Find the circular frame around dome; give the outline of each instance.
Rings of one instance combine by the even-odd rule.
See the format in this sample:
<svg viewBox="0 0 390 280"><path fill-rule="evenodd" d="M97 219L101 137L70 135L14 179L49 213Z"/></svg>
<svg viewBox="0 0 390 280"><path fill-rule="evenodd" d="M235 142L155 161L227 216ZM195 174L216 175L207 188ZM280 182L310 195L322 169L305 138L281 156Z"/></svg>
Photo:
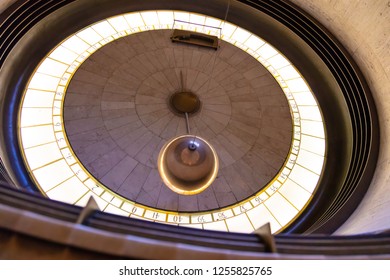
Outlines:
<svg viewBox="0 0 390 280"><path fill-rule="evenodd" d="M103 20L81 30L69 37L47 55L37 68L27 86L20 114L21 126L20 138L26 160L31 174L43 193L53 199L80 205L85 204L91 195L97 200L101 210L123 215L176 224L175 217L185 226L201 226L209 229L233 231L251 232L269 221L273 232L279 231L297 217L303 211L315 192L321 174L325 156L325 133L321 114L313 94L300 74L283 55L272 46L254 34L233 24L209 16L181 11L158 10L128 13ZM115 193L96 179L86 170L73 151L65 131L62 108L68 85L75 72L88 57L103 46L119 38L140 32L156 29L172 29L172 28L188 30L215 35L221 32L221 39L236 46L256 59L271 73L282 89L288 101L293 119L293 137L289 155L275 178L264 188L252 196L228 207L211 211L188 213L173 213L140 205ZM174 26L176 20L181 21Z"/></svg>

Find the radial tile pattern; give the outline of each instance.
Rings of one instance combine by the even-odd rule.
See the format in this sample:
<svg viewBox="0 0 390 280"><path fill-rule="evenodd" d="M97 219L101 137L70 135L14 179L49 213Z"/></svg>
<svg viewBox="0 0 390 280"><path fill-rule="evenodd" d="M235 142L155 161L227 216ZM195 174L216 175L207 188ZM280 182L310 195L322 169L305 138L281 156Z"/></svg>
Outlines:
<svg viewBox="0 0 390 280"><path fill-rule="evenodd" d="M235 203L257 192L275 176L283 164L290 149L292 134L292 122L289 106L281 89L269 72L253 58L241 50L225 42L221 42L221 47L216 51L209 49L174 43L170 41L170 30L144 32L119 39L100 49L84 62L73 77L67 91L64 109L65 128L71 145L79 159L92 175L113 191L140 204L172 211L203 211L224 207ZM169 107L169 96L183 89L197 94L201 101L201 110L189 118L191 133L198 135L209 141L217 152L221 167L216 181L204 192L190 196L178 195L162 184L157 168L157 159L160 149L168 139L186 133L185 117L172 112Z"/></svg>

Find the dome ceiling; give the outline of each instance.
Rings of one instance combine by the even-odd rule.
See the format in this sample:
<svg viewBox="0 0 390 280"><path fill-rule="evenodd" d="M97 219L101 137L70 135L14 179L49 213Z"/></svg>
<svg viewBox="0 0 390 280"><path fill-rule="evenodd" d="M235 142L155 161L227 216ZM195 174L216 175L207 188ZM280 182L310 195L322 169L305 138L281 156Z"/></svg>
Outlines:
<svg viewBox="0 0 390 280"><path fill-rule="evenodd" d="M286 160L290 149L292 136L292 118L287 100L279 85L266 68L246 52L226 42L221 42L219 50L174 43L170 41L171 30L158 30L139 33L119 39L103 47L88 58L75 73L68 87L64 105L64 124L69 141L77 157L89 172L109 189L134 202L151 207L171 211L204 211L225 207L238 202L258 192L277 175ZM200 136L212 144L219 157L220 167L217 179L207 190L197 195L185 196L176 194L163 184L157 169L157 158L161 148L169 139L187 133L184 115L179 115L170 109L169 97L182 88L196 94L201 102L201 109L189 118L191 133Z"/></svg>
<svg viewBox="0 0 390 280"><path fill-rule="evenodd" d="M142 219L207 229L250 232L269 221L273 233L290 224L304 210L315 193L322 173L326 144L322 117L311 89L293 65L272 46L254 34L236 25L205 15L178 11L160 10L128 13L103 20L78 31L49 52L33 73L26 87L20 114L20 136L23 153L31 175L42 192L50 198L82 206L93 196L103 211ZM155 163L161 146L170 139L170 134L181 135L185 130L185 118L173 111L168 102L170 96L184 89L197 95L201 102L200 110L189 118L191 133L201 135L214 146L220 159L219 176L211 187L198 195L186 196L174 194L162 184ZM221 48L216 51L192 46L172 43L169 37L176 20L181 20L180 29L194 30L194 25L211 24L221 31ZM208 27L198 31L210 34L215 31Z"/></svg>

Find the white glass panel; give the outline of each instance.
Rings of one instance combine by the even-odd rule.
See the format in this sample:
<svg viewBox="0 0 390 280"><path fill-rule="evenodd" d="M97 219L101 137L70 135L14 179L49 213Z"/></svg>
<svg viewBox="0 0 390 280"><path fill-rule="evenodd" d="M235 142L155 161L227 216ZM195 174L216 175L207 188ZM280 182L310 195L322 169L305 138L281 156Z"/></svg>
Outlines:
<svg viewBox="0 0 390 280"><path fill-rule="evenodd" d="M101 40L99 44L98 42L99 48L93 47L92 47L89 49L84 53L78 57L76 62L81 64L92 54L98 49L103 46L105 46L103 45L109 42L113 40L111 40L106 38L106 39ZM90 50L93 49L92 51ZM111 38L110 36L109 38ZM103 43L101 43L102 41ZM105 41L106 43L104 43Z"/></svg>
<svg viewBox="0 0 390 280"><path fill-rule="evenodd" d="M146 210L144 216L146 218L159 221L164 221L165 223L167 216L167 214L162 212L158 212L149 210Z"/></svg>
<svg viewBox="0 0 390 280"><path fill-rule="evenodd" d="M63 148L67 146L67 144L65 140L65 137L63 132L59 132L55 134L55 136L57 143L61 149L62 148Z"/></svg>
<svg viewBox="0 0 390 280"><path fill-rule="evenodd" d="M282 226L284 226L295 217L298 212L298 210L293 207L285 198L278 193L276 193L266 201L264 203L269 210Z"/></svg>
<svg viewBox="0 0 390 280"><path fill-rule="evenodd" d="M304 79L299 78L298 79L294 79L286 81L285 81L292 93L297 92L308 91L309 89L306 84L303 80Z"/></svg>
<svg viewBox="0 0 390 280"><path fill-rule="evenodd" d="M122 199L118 197L114 197L114 198L111 202L111 204L119 208L120 208L121 204L122 206L123 201Z"/></svg>
<svg viewBox="0 0 390 280"><path fill-rule="evenodd" d="M150 26L155 25L155 26L159 25L159 22L156 11L153 11L149 12L142 12L141 15L146 25Z"/></svg>
<svg viewBox="0 0 390 280"><path fill-rule="evenodd" d="M269 196L264 192L254 198L249 201L255 206L255 207L260 204L264 202Z"/></svg>
<svg viewBox="0 0 390 280"><path fill-rule="evenodd" d="M191 13L190 16L190 22L193 23L203 25L205 24L205 18L206 20L205 16L197 14L195 14Z"/></svg>
<svg viewBox="0 0 390 280"><path fill-rule="evenodd" d="M245 233L252 232L254 229L249 220L248 216L246 214L242 214L225 220L229 231L232 232L240 232Z"/></svg>
<svg viewBox="0 0 390 280"><path fill-rule="evenodd" d="M106 21L103 21L91 26L100 36L104 38L108 37L117 33L115 29Z"/></svg>
<svg viewBox="0 0 390 280"><path fill-rule="evenodd" d="M211 214L204 214L196 215L198 214L194 214L192 215L191 216L191 223L200 223L211 222L213 221L212 216Z"/></svg>
<svg viewBox="0 0 390 280"><path fill-rule="evenodd" d="M71 77L71 74L69 73L65 73L61 78L59 84L59 85L64 86L66 86L69 81Z"/></svg>
<svg viewBox="0 0 390 280"><path fill-rule="evenodd" d="M295 140L297 141L300 140L301 134L301 127L295 124L298 121L296 120L298 119L294 119L294 126L293 129L294 143L292 148L293 152L297 154L299 150L299 144L298 146L296 145L300 142L296 143ZM300 118L298 118L299 122L300 120Z"/></svg>
<svg viewBox="0 0 390 280"><path fill-rule="evenodd" d="M61 86L58 86L57 90L56 91L55 99L58 100L63 100L63 98L65 94L65 87Z"/></svg>
<svg viewBox="0 0 390 280"><path fill-rule="evenodd" d="M49 56L51 58L69 65L73 63L72 62L79 56L77 54L62 46L58 46Z"/></svg>
<svg viewBox="0 0 390 280"><path fill-rule="evenodd" d="M256 51L263 59L267 59L274 56L278 53L275 48L274 48L270 45L269 44L265 44Z"/></svg>
<svg viewBox="0 0 390 280"><path fill-rule="evenodd" d="M322 118L319 110L317 106L299 106L299 110L301 119L318 121L321 122L322 120Z"/></svg>
<svg viewBox="0 0 390 280"><path fill-rule="evenodd" d="M76 164L72 166L71 167L73 171L79 179L79 180L84 181L88 178L88 176L85 172L81 167L79 164Z"/></svg>
<svg viewBox="0 0 390 280"><path fill-rule="evenodd" d="M37 169L33 173L39 183L41 187L45 192L75 175L74 174L69 167L65 161L66 160L60 160L44 167Z"/></svg>
<svg viewBox="0 0 390 280"><path fill-rule="evenodd" d="M280 188L281 184L279 181L275 181L268 189L266 189L267 194L270 196L271 196ZM284 181L284 176L282 180Z"/></svg>
<svg viewBox="0 0 390 280"><path fill-rule="evenodd" d="M292 144L292 153L297 154L298 154L300 147L300 141L296 140L294 140Z"/></svg>
<svg viewBox="0 0 390 280"><path fill-rule="evenodd" d="M251 35L245 43L245 45L254 51L255 51L265 44L265 42L256 36L255 35Z"/></svg>
<svg viewBox="0 0 390 280"><path fill-rule="evenodd" d="M54 77L39 73L35 73L27 88L39 90L54 91L56 90L58 85L60 81L60 79L56 77Z"/></svg>
<svg viewBox="0 0 390 280"><path fill-rule="evenodd" d="M154 27L156 26L145 26L147 25L139 27L140 30L143 31L155 30L156 28L156 27L158 28L160 26L158 26Z"/></svg>
<svg viewBox="0 0 390 280"><path fill-rule="evenodd" d="M132 14L127 14L124 16L126 20L132 29L133 28L140 27L145 25L141 16L139 13L130 13Z"/></svg>
<svg viewBox="0 0 390 280"><path fill-rule="evenodd" d="M108 21L115 29L118 32L124 31L130 28L130 27L127 22L123 16L118 16L108 19Z"/></svg>
<svg viewBox="0 0 390 280"><path fill-rule="evenodd" d="M63 157L55 141L51 143L27 149L25 151L26 156L28 160L29 165L31 169L35 169L44 165L50 163L59 159Z"/></svg>
<svg viewBox="0 0 390 280"><path fill-rule="evenodd" d="M55 101L53 105L53 115L61 115L62 113L62 102L60 101Z"/></svg>
<svg viewBox="0 0 390 280"><path fill-rule="evenodd" d="M55 132L62 131L62 120L60 116L54 116L53 119L54 130Z"/></svg>
<svg viewBox="0 0 390 280"><path fill-rule="evenodd" d="M122 206L120 207L125 211L131 213L134 208L135 208L135 204L133 203L128 202L124 202Z"/></svg>
<svg viewBox="0 0 390 280"><path fill-rule="evenodd" d="M174 19L177 20L188 22L190 21L189 14L188 12L182 12L174 11ZM178 25L183 24L181 23L176 22L175 25L176 27L176 23Z"/></svg>
<svg viewBox="0 0 390 280"><path fill-rule="evenodd" d="M65 72L69 66L70 65L66 64L54 60L49 58L48 58L43 61L43 62L39 67L37 70L38 73L40 73L58 77L61 77Z"/></svg>
<svg viewBox="0 0 390 280"><path fill-rule="evenodd" d="M305 206L309 199L311 195L310 193L292 181L288 179L286 181L280 189L279 192L295 206L296 208L301 210Z"/></svg>
<svg viewBox="0 0 390 280"><path fill-rule="evenodd" d="M324 156L325 154L325 139L314 137L313 137L306 135L302 135L301 140L301 149L307 150L311 152L315 153L321 156Z"/></svg>
<svg viewBox="0 0 390 280"><path fill-rule="evenodd" d="M76 161L72 153L69 148L64 148L66 149L62 149L61 152L66 161L67 161L68 165L72 165L76 163Z"/></svg>
<svg viewBox="0 0 390 280"><path fill-rule="evenodd" d="M76 34L79 37L92 46L93 45L97 43L101 40L103 39L96 31L91 28L86 28L88 29L83 30Z"/></svg>
<svg viewBox="0 0 390 280"><path fill-rule="evenodd" d="M64 42L63 42L62 46L63 46L80 55L81 54L87 50L92 45L88 44L76 36L72 36Z"/></svg>
<svg viewBox="0 0 390 280"><path fill-rule="evenodd" d="M123 216L129 216L129 213L113 205L109 204L104 210L104 212L110 213Z"/></svg>
<svg viewBox="0 0 390 280"><path fill-rule="evenodd" d="M114 197L114 195L107 191L105 193L104 192L102 196L101 194L101 198L108 202L112 202L111 201Z"/></svg>
<svg viewBox="0 0 390 280"><path fill-rule="evenodd" d="M52 122L52 109L50 108L25 108L22 110L21 119L21 127L40 125L51 124Z"/></svg>
<svg viewBox="0 0 390 280"><path fill-rule="evenodd" d="M170 223L174 223L178 224L185 223L190 223L190 216L186 215L176 214L178 215L168 214L168 219L166 220Z"/></svg>
<svg viewBox="0 0 390 280"><path fill-rule="evenodd" d="M159 23L163 25L167 25L172 26L174 21L173 12L171 11L159 11L158 10L157 15L158 13Z"/></svg>
<svg viewBox="0 0 390 280"><path fill-rule="evenodd" d="M72 178L66 181L47 192L47 195L52 199L61 201L66 203L73 204L75 203L88 192L88 190L80 181L77 177L72 177Z"/></svg>
<svg viewBox="0 0 390 280"><path fill-rule="evenodd" d="M86 185L94 194L95 192L95 194L100 196L104 191L102 187L94 181L91 179L89 179L83 183Z"/></svg>
<svg viewBox="0 0 390 280"><path fill-rule="evenodd" d="M53 129L52 125L48 125L44 126L40 126L24 128L21 129L23 147L25 148L29 148L35 146L44 144L56 141L56 140L53 133Z"/></svg>
<svg viewBox="0 0 390 280"><path fill-rule="evenodd" d="M283 55L279 54L276 55L268 59L268 61L272 66L273 68L278 69L278 71L282 76L285 80L287 78L283 75L288 73L281 73L282 70L286 68L286 66L290 65L290 63Z"/></svg>
<svg viewBox="0 0 390 280"><path fill-rule="evenodd" d="M307 91L303 91L305 92L299 92L293 93L294 98L297 104L300 105L310 105L317 106L317 105L316 101L311 93Z"/></svg>
<svg viewBox="0 0 390 280"><path fill-rule="evenodd" d="M92 54L98 50L99 48L95 46L90 47L86 52L87 54L88 52L88 56ZM75 61L74 64L80 64L83 62ZM68 72L72 73L76 72L77 69L76 68L73 72L69 71ZM103 41L108 39L102 39L104 40L100 40ZM99 45L101 44L99 43L98 43ZM114 36L116 36L115 34Z"/></svg>
<svg viewBox="0 0 390 280"><path fill-rule="evenodd" d="M115 40L116 40L120 38L124 37L128 35L126 32L127 31L121 31L117 33L112 36Z"/></svg>
<svg viewBox="0 0 390 280"><path fill-rule="evenodd" d="M299 122L301 117L300 117L298 108L299 108L294 99L289 99L288 101L290 105L291 109L293 113L293 117L295 122L297 118L298 119L298 123L293 125L299 125Z"/></svg>
<svg viewBox="0 0 390 280"><path fill-rule="evenodd" d="M288 161L286 164L286 168L287 167L290 169L292 169L296 161L297 156L293 154L290 154Z"/></svg>
<svg viewBox="0 0 390 280"><path fill-rule="evenodd" d="M218 19L209 17L206 17L205 25L217 28L221 27L222 23L222 21Z"/></svg>
<svg viewBox="0 0 390 280"><path fill-rule="evenodd" d="M239 206L233 208L233 211L235 215L239 215L244 213L253 208L250 202L245 202L247 203L242 204Z"/></svg>
<svg viewBox="0 0 390 280"><path fill-rule="evenodd" d="M52 107L55 94L54 92L36 90L28 89L25 96L23 104L23 107L46 107L50 108Z"/></svg>
<svg viewBox="0 0 390 280"><path fill-rule="evenodd" d="M281 227L280 225L275 219L264 205L260 205L247 212L247 214L252 223L255 228L256 229L264 225L265 224L270 223L271 229L273 233L279 230Z"/></svg>
<svg viewBox="0 0 390 280"><path fill-rule="evenodd" d="M321 174L322 167L323 165L324 159L323 157L305 150L301 150L299 153L297 160L297 163L303 166L319 175Z"/></svg>
<svg viewBox="0 0 390 280"><path fill-rule="evenodd" d="M223 219L229 218L234 216L234 214L232 210L228 209L225 210L220 212L213 213L212 216L213 214L214 221L225 220Z"/></svg>
<svg viewBox="0 0 390 280"><path fill-rule="evenodd" d="M293 116L294 126L297 127L299 127L301 119L299 113L295 113L294 111ZM291 103L290 104L291 106Z"/></svg>
<svg viewBox="0 0 390 280"><path fill-rule="evenodd" d="M284 78L282 79L286 80L300 78L300 75L294 67L290 65L290 66L283 67L279 69L278 70L279 74ZM282 55L277 55L280 56Z"/></svg>
<svg viewBox="0 0 390 280"><path fill-rule="evenodd" d="M224 39L229 38L231 37L233 33L237 28L237 26L231 24L226 22L223 22L222 27L222 32L221 30Z"/></svg>
<svg viewBox="0 0 390 280"><path fill-rule="evenodd" d="M124 203L124 206L123 204L122 209L126 210L126 211L130 212L132 217L142 217L145 211L145 208L139 205L133 205L130 203Z"/></svg>
<svg viewBox="0 0 390 280"><path fill-rule="evenodd" d="M278 181L284 183L284 182L287 178L289 175L291 171L291 170L285 167L282 172L280 176L278 177ZM272 187L268 189L268 190L272 192ZM277 188L279 186L277 185L273 188ZM275 184L276 183L272 184L275 185Z"/></svg>
<svg viewBox="0 0 390 280"><path fill-rule="evenodd" d="M225 231L227 231L228 230L225 222L223 221L218 221L216 222L208 223L204 223L203 226L204 229L207 230Z"/></svg>
<svg viewBox="0 0 390 280"><path fill-rule="evenodd" d="M232 39L238 41L238 42L243 43L251 36L251 33L241 28L237 28L233 34L232 35Z"/></svg>
<svg viewBox="0 0 390 280"><path fill-rule="evenodd" d="M292 180L299 185L307 190L308 192L313 193L319 179L318 175L304 168L297 164L296 164L289 177Z"/></svg>
<svg viewBox="0 0 390 280"><path fill-rule="evenodd" d="M101 211L107 207L108 203L102 199L97 195L93 193L90 191L79 200L76 204L78 206L85 206L89 200L91 196L94 198L98 206Z"/></svg>
<svg viewBox="0 0 390 280"><path fill-rule="evenodd" d="M325 137L324 133L323 124L322 122L311 121L305 120L301 120L301 132L304 134L318 137L323 138Z"/></svg>

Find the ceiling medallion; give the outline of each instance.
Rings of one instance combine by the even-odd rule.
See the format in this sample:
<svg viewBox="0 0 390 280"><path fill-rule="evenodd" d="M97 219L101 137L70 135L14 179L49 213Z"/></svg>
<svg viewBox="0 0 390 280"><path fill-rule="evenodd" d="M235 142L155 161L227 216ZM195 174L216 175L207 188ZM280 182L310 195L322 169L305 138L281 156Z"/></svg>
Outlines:
<svg viewBox="0 0 390 280"><path fill-rule="evenodd" d="M181 114L193 114L197 112L200 108L201 103L197 95L191 92L184 91L180 91L171 95L169 102L170 108L175 112Z"/></svg>

